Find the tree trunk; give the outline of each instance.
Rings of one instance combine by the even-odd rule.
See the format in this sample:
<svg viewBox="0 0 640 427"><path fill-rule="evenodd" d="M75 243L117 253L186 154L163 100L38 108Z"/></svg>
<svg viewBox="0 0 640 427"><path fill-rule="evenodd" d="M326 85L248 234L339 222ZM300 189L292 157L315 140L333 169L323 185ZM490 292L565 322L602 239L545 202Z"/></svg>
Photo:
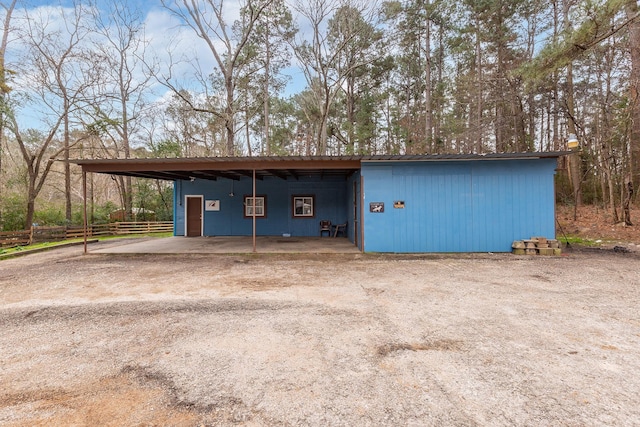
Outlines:
<svg viewBox="0 0 640 427"><path fill-rule="evenodd" d="M131 157L129 135L129 119L126 101L127 97L123 93L122 100L122 140L125 159L129 159ZM125 220L130 221L133 217L133 200L132 195L133 191L132 184L132 178L129 176L124 177L123 194L123 207L125 211Z"/></svg>
<svg viewBox="0 0 640 427"><path fill-rule="evenodd" d="M355 77L351 74L346 80L346 112L348 128L348 132L347 139L348 145L346 149L346 154L351 155L355 154L358 149L356 146L356 136L355 131L356 127L355 108Z"/></svg>
<svg viewBox="0 0 640 427"><path fill-rule="evenodd" d="M569 156L570 179L573 188L574 202L574 220L577 220L577 208L582 205L581 178L581 164L580 166L581 157L578 150ZM573 67L570 61L567 66L566 88L566 106L568 129L569 134L577 135L575 119L575 109L573 79ZM570 30L569 11L570 5L569 0L564 0L563 6L563 11L564 25L566 30Z"/></svg>
<svg viewBox="0 0 640 427"><path fill-rule="evenodd" d="M329 109L332 101L331 96L331 92L330 88L325 85L324 92L324 98L320 107L320 114L321 116L320 125L317 130L317 144L318 144L317 148L316 155L327 155L328 135L328 131ZM326 82L329 79L325 79Z"/></svg>
<svg viewBox="0 0 640 427"><path fill-rule="evenodd" d="M245 133L248 153L248 157L253 157L253 151L251 146L250 123L250 108L248 100L248 94L245 98Z"/></svg>
<svg viewBox="0 0 640 427"><path fill-rule="evenodd" d="M484 106L483 105L483 98L482 55L480 35L480 28L482 28L482 24L478 16L476 16L475 52L476 70L476 109L475 126L476 128L474 134L475 136L476 154L482 154L484 150L483 147L483 138L482 119Z"/></svg>
<svg viewBox="0 0 640 427"><path fill-rule="evenodd" d="M635 183L636 187L640 184L640 78L640 21L637 17L638 13L638 5L636 0L628 0L625 5L625 11L628 19L631 21L629 25L629 47L631 54L631 70L629 78L630 97L631 105L631 116L632 126L630 136L631 160L630 170L631 170L630 184L632 189ZM630 218L625 215L625 219L630 223Z"/></svg>
<svg viewBox="0 0 640 427"><path fill-rule="evenodd" d="M70 146L69 111L70 107L68 98L65 89L61 87L64 98L64 152L64 164L65 186L65 218L68 224L71 223L72 217L71 194L71 180L70 161Z"/></svg>
<svg viewBox="0 0 640 427"><path fill-rule="evenodd" d="M0 180L2 176L3 164L3 159L5 123L6 118L5 113L5 107L6 97L10 90L10 89L6 82L5 56L10 30L9 28L13 11L15 7L17 0L13 0L9 6L5 9L4 26L0 43ZM2 230L3 219L2 214L2 206L0 206L0 230ZM0 183L0 200L2 200L3 185Z"/></svg>
<svg viewBox="0 0 640 427"><path fill-rule="evenodd" d="M426 0L425 3L426 13L425 28L425 145L427 149L426 152L430 155L433 151L433 123L432 100L431 69L431 21L430 0Z"/></svg>
<svg viewBox="0 0 640 427"><path fill-rule="evenodd" d="M230 71L228 76L225 80L226 96L225 114L226 144L226 156L235 156L235 147L234 138L235 134L234 117L234 85Z"/></svg>
<svg viewBox="0 0 640 427"><path fill-rule="evenodd" d="M327 125L328 118L325 113L324 115L318 128L318 133L317 138L318 144L317 149L315 155L327 155L327 141L328 139L327 134L327 130L328 126Z"/></svg>
<svg viewBox="0 0 640 427"><path fill-rule="evenodd" d="M262 151L262 155L271 156L270 135L270 90L269 92L270 82L271 51L270 38L269 14L266 14L267 23L265 28L266 32L265 41L265 65L264 98L264 146Z"/></svg>
<svg viewBox="0 0 640 427"><path fill-rule="evenodd" d="M435 87L439 89L436 90L435 111L436 116L433 125L433 136L435 144L435 153L440 155L443 151L448 152L449 147L443 147L441 135L442 119L443 115L442 112L443 106L441 88L443 84L444 56L444 30L443 25L440 25L438 31L438 51L436 81Z"/></svg>
<svg viewBox="0 0 640 427"><path fill-rule="evenodd" d="M614 224L618 222L619 220L618 214L615 201L615 188L612 176L609 154L607 154L604 161L605 167L605 174L607 186L609 202L609 207L611 215L611 218Z"/></svg>
<svg viewBox="0 0 640 427"><path fill-rule="evenodd" d="M581 158L580 151L577 151L568 156L569 160L570 178L573 189L574 201L574 220L577 220L577 208L582 205L582 197L581 186L582 182L581 175ZM573 87L573 68L570 62L567 67L567 82L566 105L568 117L568 134L577 134L576 131L574 106Z"/></svg>
<svg viewBox="0 0 640 427"><path fill-rule="evenodd" d="M30 182L29 188L29 192L27 204L27 208L25 220L25 225L24 229L27 230L31 228L33 224L35 213L35 197L32 197L33 188Z"/></svg>
<svg viewBox="0 0 640 427"><path fill-rule="evenodd" d="M629 226L633 225L630 214L630 206L634 191L633 183L629 175L625 180L624 188L623 207L624 219L625 225Z"/></svg>

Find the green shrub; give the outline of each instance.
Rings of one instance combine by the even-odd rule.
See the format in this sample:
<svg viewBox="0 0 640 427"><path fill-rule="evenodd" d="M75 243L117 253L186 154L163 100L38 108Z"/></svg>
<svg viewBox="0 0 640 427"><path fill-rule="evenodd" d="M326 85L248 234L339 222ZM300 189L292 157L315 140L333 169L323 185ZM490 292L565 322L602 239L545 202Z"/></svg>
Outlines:
<svg viewBox="0 0 640 427"><path fill-rule="evenodd" d="M62 226L67 225L63 208L53 205L44 207L43 209L36 209L34 216L34 222L40 226Z"/></svg>
<svg viewBox="0 0 640 427"><path fill-rule="evenodd" d="M3 231L8 231L23 230L25 225L26 215L26 201L23 196L15 194L8 194L3 197L0 207L2 211L2 217L0 227Z"/></svg>

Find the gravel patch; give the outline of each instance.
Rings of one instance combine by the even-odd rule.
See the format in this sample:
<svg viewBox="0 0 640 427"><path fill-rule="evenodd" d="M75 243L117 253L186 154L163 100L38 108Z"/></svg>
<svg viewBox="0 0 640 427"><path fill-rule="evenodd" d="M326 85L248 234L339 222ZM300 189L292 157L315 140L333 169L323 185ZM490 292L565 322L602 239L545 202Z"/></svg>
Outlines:
<svg viewBox="0 0 640 427"><path fill-rule="evenodd" d="M82 255L77 248L65 248L0 262L0 426L64 425L287 426L388 426L638 425L640 421L640 310L639 252L575 250L562 257L519 257L507 254L417 256L333 255Z"/></svg>

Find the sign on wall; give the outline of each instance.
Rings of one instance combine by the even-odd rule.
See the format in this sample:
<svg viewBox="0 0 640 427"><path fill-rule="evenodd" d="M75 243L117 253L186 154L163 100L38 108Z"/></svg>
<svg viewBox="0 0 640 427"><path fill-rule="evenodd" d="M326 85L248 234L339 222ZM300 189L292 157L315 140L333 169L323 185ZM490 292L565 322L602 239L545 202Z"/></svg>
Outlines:
<svg viewBox="0 0 640 427"><path fill-rule="evenodd" d="M370 202L370 212L375 213L383 213L384 211L384 202Z"/></svg>
<svg viewBox="0 0 640 427"><path fill-rule="evenodd" d="M205 205L205 211L219 211L220 209L220 200L206 200Z"/></svg>
<svg viewBox="0 0 640 427"><path fill-rule="evenodd" d="M405 205L405 202L403 201L394 201L393 207L396 209L404 209Z"/></svg>

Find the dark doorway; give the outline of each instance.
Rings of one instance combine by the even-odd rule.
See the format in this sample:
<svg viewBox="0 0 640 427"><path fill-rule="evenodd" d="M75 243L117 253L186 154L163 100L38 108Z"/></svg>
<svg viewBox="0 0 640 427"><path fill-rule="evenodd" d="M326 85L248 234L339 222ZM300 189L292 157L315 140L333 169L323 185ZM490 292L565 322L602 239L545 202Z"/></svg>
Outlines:
<svg viewBox="0 0 640 427"><path fill-rule="evenodd" d="M359 223L360 225L358 208L359 194L359 190L356 180L353 183L353 224L354 242L356 246L360 247L359 242Z"/></svg>
<svg viewBox="0 0 640 427"><path fill-rule="evenodd" d="M186 237L200 237L202 234L202 197L198 196L186 196Z"/></svg>

